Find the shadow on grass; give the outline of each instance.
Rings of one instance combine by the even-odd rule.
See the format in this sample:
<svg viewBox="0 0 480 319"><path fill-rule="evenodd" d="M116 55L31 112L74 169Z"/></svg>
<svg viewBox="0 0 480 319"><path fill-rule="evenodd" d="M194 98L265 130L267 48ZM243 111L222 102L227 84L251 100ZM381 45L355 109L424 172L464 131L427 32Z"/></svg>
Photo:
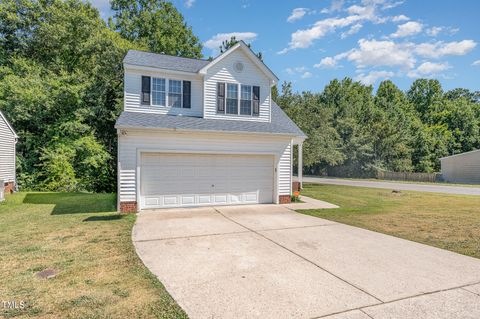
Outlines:
<svg viewBox="0 0 480 319"><path fill-rule="evenodd" d="M110 221L119 220L126 216L127 215L122 215L119 214L115 215L97 216L91 216L87 218L84 219L83 222L98 221Z"/></svg>
<svg viewBox="0 0 480 319"><path fill-rule="evenodd" d="M51 213L52 215L73 214L89 213L110 212L115 212L115 194L101 194L79 193L28 193L24 198L23 203L28 204L46 204L55 205Z"/></svg>

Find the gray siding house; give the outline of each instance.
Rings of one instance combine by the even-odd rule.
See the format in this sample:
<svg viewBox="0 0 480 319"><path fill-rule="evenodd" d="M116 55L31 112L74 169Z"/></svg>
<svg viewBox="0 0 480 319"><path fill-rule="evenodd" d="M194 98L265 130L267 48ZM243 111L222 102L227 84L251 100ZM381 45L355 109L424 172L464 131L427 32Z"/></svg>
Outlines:
<svg viewBox="0 0 480 319"><path fill-rule="evenodd" d="M480 150L476 150L472 151L441 158L441 168L442 178L447 182L465 183L474 184L480 184Z"/></svg>
<svg viewBox="0 0 480 319"><path fill-rule="evenodd" d="M16 186L16 152L15 148L18 137L12 127L7 120L3 113L0 110L0 182L3 181L5 188L5 192L13 192Z"/></svg>

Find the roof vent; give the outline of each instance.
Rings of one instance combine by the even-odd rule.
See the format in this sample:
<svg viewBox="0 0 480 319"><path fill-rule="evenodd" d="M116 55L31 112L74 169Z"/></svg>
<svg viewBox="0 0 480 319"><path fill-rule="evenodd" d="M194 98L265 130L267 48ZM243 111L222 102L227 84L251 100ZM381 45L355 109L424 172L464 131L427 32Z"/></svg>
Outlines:
<svg viewBox="0 0 480 319"><path fill-rule="evenodd" d="M242 72L244 68L244 66L242 62L236 62L234 66L235 70L238 72Z"/></svg>

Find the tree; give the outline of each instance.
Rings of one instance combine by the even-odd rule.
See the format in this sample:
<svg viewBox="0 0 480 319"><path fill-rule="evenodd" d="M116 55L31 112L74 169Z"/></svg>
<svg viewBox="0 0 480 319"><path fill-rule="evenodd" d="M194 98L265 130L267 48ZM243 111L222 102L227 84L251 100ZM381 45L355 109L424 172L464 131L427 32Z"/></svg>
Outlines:
<svg viewBox="0 0 480 319"><path fill-rule="evenodd" d="M198 38L193 33L191 27L186 24L183 17L177 9L170 2L162 0L111 0L111 7L114 12L113 19L109 19L109 24L112 29L119 32L121 36L130 41L138 43L145 47L152 52L163 53L171 55L195 58L202 58L202 46Z"/></svg>
<svg viewBox="0 0 480 319"><path fill-rule="evenodd" d="M439 106L443 98L443 91L440 83L438 80L430 79L416 79L412 84L410 88L407 93L407 97L409 101L415 108L418 112L423 122L429 122L430 117L432 113L434 113Z"/></svg>
<svg viewBox="0 0 480 319"><path fill-rule="evenodd" d="M220 51L220 53L223 53L232 47L240 41L238 40L237 40L235 36L230 37L232 38L222 41L222 43L219 47ZM261 52L259 52L255 55L262 61L263 61L263 57ZM251 44L249 43L247 45L251 50Z"/></svg>

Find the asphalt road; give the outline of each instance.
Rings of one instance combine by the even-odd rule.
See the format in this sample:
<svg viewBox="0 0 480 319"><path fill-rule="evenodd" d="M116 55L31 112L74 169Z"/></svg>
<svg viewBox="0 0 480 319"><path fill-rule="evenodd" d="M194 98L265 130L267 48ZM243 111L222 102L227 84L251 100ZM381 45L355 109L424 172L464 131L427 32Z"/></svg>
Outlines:
<svg viewBox="0 0 480 319"><path fill-rule="evenodd" d="M334 178L312 177L303 177L303 183L309 183L326 184L351 186L375 188L387 189L404 190L428 192L453 194L468 195L480 195L480 187L467 187L457 186L426 184L406 183L402 183L391 181L368 181Z"/></svg>

